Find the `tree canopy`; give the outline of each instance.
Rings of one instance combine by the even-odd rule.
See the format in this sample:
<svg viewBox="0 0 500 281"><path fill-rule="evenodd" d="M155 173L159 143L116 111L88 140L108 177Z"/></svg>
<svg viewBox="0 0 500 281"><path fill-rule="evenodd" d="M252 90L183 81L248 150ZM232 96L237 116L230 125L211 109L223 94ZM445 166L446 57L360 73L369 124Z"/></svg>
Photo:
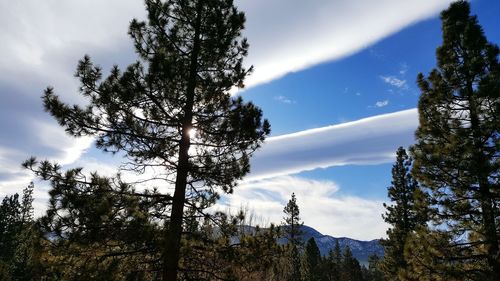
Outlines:
<svg viewBox="0 0 500 281"><path fill-rule="evenodd" d="M396 161L392 168L392 184L388 188L388 196L391 201L390 205L383 203L387 211L383 217L385 221L391 226L387 231L387 239L380 240L384 248L384 259L380 262L380 266L385 276L386 280L401 280L401 276L408 266L404 254L404 249L407 242L408 238L418 227L426 224L427 220L425 209L418 208L422 203L426 203L426 198L419 186L418 182L411 176L410 171L412 164L412 160L407 154L405 148L399 147L396 153Z"/></svg>
<svg viewBox="0 0 500 281"><path fill-rule="evenodd" d="M421 95L418 108L420 119L420 124L416 133L416 143L412 150L415 161L412 172L415 178L427 186L430 193L432 210L431 217L436 227L426 240L435 242L430 244L427 252L433 256L427 259L427 265L437 262L435 270L455 278L467 278L475 280L500 280L500 250L499 246L500 188L499 178L500 164L500 140L499 136L500 120L500 66L498 61L499 49L497 45L488 42L476 16L470 14L470 4L465 1L457 1L441 14L443 38L442 44L437 50L437 67L427 76L419 74L418 79Z"/></svg>
<svg viewBox="0 0 500 281"><path fill-rule="evenodd" d="M229 92L235 87L243 87L243 81L251 69L243 68L243 58L247 55L248 43L241 35L245 20L244 14L236 9L231 0L199 0L195 1L173 0L146 0L145 4L148 15L145 21L132 20L129 30L139 60L121 71L116 65L104 79L100 66L95 65L87 55L79 62L75 76L80 80L80 94L89 101L85 106L65 104L49 86L43 97L44 107L69 134L78 137L86 135L94 137L97 148L114 153L123 153L128 159L126 167L141 174L151 168L161 171L154 178L163 181L161 194L157 189L144 192L139 192L129 187L119 179L114 180L94 175L89 179L85 178L79 169L71 170L64 174L58 165L46 162L37 163L34 158L24 164L44 179L51 179L54 191L52 212L69 219L73 215L63 203L67 194L56 190L80 185L82 189L99 187L100 191L126 196L131 195L156 204L154 218L164 223L164 250L161 254L164 280L176 280L177 275L186 204L200 214L218 198L220 192L231 192L239 179L249 172L249 158L270 131L269 123L262 119L262 111L251 103L245 103L240 96L232 97Z"/></svg>

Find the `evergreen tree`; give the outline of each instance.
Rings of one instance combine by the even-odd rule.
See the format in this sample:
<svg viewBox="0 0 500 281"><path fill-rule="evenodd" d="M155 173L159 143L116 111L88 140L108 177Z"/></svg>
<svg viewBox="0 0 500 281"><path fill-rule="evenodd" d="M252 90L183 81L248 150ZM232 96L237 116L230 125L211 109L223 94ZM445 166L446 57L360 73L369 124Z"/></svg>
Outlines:
<svg viewBox="0 0 500 281"><path fill-rule="evenodd" d="M6 196L2 201L0 208L0 259L6 262L11 260L14 255L16 244L16 237L21 229L21 205L19 201L19 196L16 192L16 194L10 196Z"/></svg>
<svg viewBox="0 0 500 281"><path fill-rule="evenodd" d="M300 281L301 279L302 274L301 269L301 262L299 249L297 245L293 244L288 244L287 251L286 253L287 257L289 272L288 270L289 276L288 280L293 281Z"/></svg>
<svg viewBox="0 0 500 281"><path fill-rule="evenodd" d="M335 241L335 245L332 254L333 265L334 265L332 269L333 273L333 279L331 280L336 280L334 281L340 280L342 263L342 254L340 246L338 239Z"/></svg>
<svg viewBox="0 0 500 281"><path fill-rule="evenodd" d="M302 232L301 227L304 225L300 218L300 211L296 201L296 197L294 193L292 193L291 198L285 207L283 211L285 215L284 219L285 227L285 232L288 242L294 245L298 246L303 243L302 238Z"/></svg>
<svg viewBox="0 0 500 281"><path fill-rule="evenodd" d="M17 193L13 195L5 197L0 206L0 280L26 281L35 279L35 268L38 262L38 255L35 249L38 238L38 233L35 228L33 217L33 209L32 205L33 199L32 195L34 187L34 183L30 183L23 191L23 195L20 199Z"/></svg>
<svg viewBox="0 0 500 281"><path fill-rule="evenodd" d="M184 220L184 208L186 204L201 212L219 197L219 192L231 192L236 184L249 170L249 158L270 131L267 120L262 121L262 111L251 103L244 103L241 97L231 97L228 91L234 87L242 87L244 78L250 72L241 65L247 53L248 45L241 35L245 20L244 14L236 9L232 0L198 0L194 1L174 0L146 0L147 20L143 22L135 20L131 22L129 32L140 60L122 71L115 65L107 79L102 79L101 69L86 56L79 62L76 74L80 81L80 93L90 101L86 107L66 105L56 96L52 88L47 89L43 98L45 109L53 115L69 134L76 136L88 135L96 137L96 146L105 151L125 153L128 159L129 169L142 172L152 167L161 168L163 173L158 177L165 181L165 187L173 189L173 194L147 193L133 192L128 195L163 203L163 209L156 213L164 223L163 248L161 255L163 280L177 280ZM53 180L54 189L63 184L74 185L83 180L77 170L62 175L59 165L43 162L39 166L33 158L24 164L43 178ZM64 212L56 203L54 212L64 216ZM121 191L113 189L108 191L115 194Z"/></svg>
<svg viewBox="0 0 500 281"><path fill-rule="evenodd" d="M297 281L301 279L300 262L300 257L299 250L303 244L302 237L302 232L301 227L304 225L300 218L300 211L296 201L296 197L294 193L292 193L291 198L285 207L283 211L285 215L284 219L284 223L285 237L289 245L288 249L288 253L290 266L290 281Z"/></svg>
<svg viewBox="0 0 500 281"><path fill-rule="evenodd" d="M367 276L365 277L366 281L385 281L383 273L380 269L380 265L382 260L380 257L375 254L374 254L370 256L369 255L368 262Z"/></svg>
<svg viewBox="0 0 500 281"><path fill-rule="evenodd" d="M321 262L322 260L319 249L314 239L311 237L306 243L304 255L305 255L305 280L316 281L321 280Z"/></svg>
<svg viewBox="0 0 500 281"><path fill-rule="evenodd" d="M129 185L116 178L101 177L94 173L88 179L78 168L62 172L52 166L50 198L46 215L40 219L39 223L46 237L51 237L43 246L46 257L44 261L45 268L54 270L44 274L54 276L54 280L138 280L151 280L159 274L161 267L160 263L162 247L162 227L157 223L165 209L164 203L156 192L138 193Z"/></svg>
<svg viewBox="0 0 500 281"><path fill-rule="evenodd" d="M360 264L359 263L357 259L353 257L352 252L349 246L346 246L343 253L340 280L343 281L363 281L363 277Z"/></svg>
<svg viewBox="0 0 500 281"><path fill-rule="evenodd" d="M412 234L408 238L405 247L405 258L408 264L408 268L400 274L401 280L417 280L421 281L434 280L458 281L469 280L478 280L469 278L461 272L462 264L455 262L450 262L449 257L454 256L453 252L449 246L450 237L446 232L434 231L425 226L421 226ZM478 268L473 263L469 265Z"/></svg>
<svg viewBox="0 0 500 281"><path fill-rule="evenodd" d="M419 73L418 82L422 94L419 103L420 124L416 133L416 144L412 151L415 161L412 174L421 182L429 188L432 206L432 219L439 228L431 236L441 235L441 238L430 239L430 241L439 241L448 240L448 244L439 249L430 244L427 253L432 256L444 251L449 254L438 258L449 262L448 273L465 279L484 280L500 280L500 250L499 246L500 228L500 184L498 180L500 164L500 117L500 66L498 61L499 49L496 45L488 42L476 17L470 14L470 7L467 1L457 1L441 14L443 38L442 44L437 50L437 68L431 71L427 77Z"/></svg>
<svg viewBox="0 0 500 281"><path fill-rule="evenodd" d="M342 262L342 254L338 240L337 241L336 239L334 248L329 250L327 257L324 260L324 270L325 280L332 281L339 281L340 279L340 273Z"/></svg>
<svg viewBox="0 0 500 281"><path fill-rule="evenodd" d="M401 271L407 270L407 263L404 257L404 249L408 236L415 230L417 226L425 224L427 220L425 212L416 209L417 204L416 199L417 193L423 194L416 180L411 176L410 171L412 164L412 160L407 154L405 149L401 147L397 150L396 162L392 168L392 183L388 190L388 196L392 203L392 205L383 204L387 211L383 217L386 222L392 226L387 231L387 239L381 240L385 252L383 261L381 262L380 266L385 276L386 280L402 280L399 276Z"/></svg>

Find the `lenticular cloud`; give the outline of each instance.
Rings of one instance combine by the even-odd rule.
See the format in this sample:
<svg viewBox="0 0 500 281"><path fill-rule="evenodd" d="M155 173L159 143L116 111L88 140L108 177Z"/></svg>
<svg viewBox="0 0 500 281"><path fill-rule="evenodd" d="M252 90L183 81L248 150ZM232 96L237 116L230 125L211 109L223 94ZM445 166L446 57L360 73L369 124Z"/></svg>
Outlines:
<svg viewBox="0 0 500 281"><path fill-rule="evenodd" d="M246 80L246 84L251 87L262 83L269 82L291 72L299 71L323 62L348 56L412 24L436 15L443 9L448 6L451 0L381 0L377 1L355 0L317 0L313 1L293 0L261 0L243 1L237 1L239 9L246 13L247 21L244 35L248 38L250 45L249 55L245 63L255 67L254 73Z"/></svg>
<svg viewBox="0 0 500 281"><path fill-rule="evenodd" d="M389 163L393 162L396 149L400 146L406 147L412 144L414 140L414 132L418 125L418 114L416 108L393 113L380 115L359 120L280 136L268 138L261 149L254 156L251 161L251 172L247 179L252 180L292 174L313 169L352 164L356 165Z"/></svg>

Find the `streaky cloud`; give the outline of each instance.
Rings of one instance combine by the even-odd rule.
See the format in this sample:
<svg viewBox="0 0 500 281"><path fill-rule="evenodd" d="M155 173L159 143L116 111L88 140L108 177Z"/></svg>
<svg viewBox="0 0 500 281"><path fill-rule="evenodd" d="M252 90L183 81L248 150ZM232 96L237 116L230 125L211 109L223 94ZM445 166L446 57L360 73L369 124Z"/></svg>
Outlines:
<svg viewBox="0 0 500 281"><path fill-rule="evenodd" d="M389 163L393 162L396 149L400 146L406 147L412 144L414 140L414 132L418 125L418 114L416 108L397 112L369 117L355 121L268 138L260 150L256 152L251 161L251 173L244 179L253 180L293 174L314 169L345 165L359 165Z"/></svg>
<svg viewBox="0 0 500 281"><path fill-rule="evenodd" d="M383 221L381 215L384 211L382 200L368 199L352 196L339 195L340 188L333 180L314 180L296 176L280 176L272 178L245 182L236 188L233 194L224 196L222 201L212 208L216 210L235 211L241 209L247 210L248 215L251 219L250 223L266 226L270 223L279 224L283 221L283 209L293 192L296 194L302 220L308 225L313 227L321 232L338 237L349 237L364 240L378 239L385 236L387 226Z"/></svg>
<svg viewBox="0 0 500 281"><path fill-rule="evenodd" d="M293 0L256 0L248 1L240 0L236 2L240 9L246 13L247 21L244 35L248 38L250 45L249 55L245 63L255 67L254 72L246 81L247 86L251 87L277 79L289 73L299 71L323 62L342 58L357 52L408 26L436 15L449 5L453 0L381 0L377 1L355 0L317 0L313 1Z"/></svg>

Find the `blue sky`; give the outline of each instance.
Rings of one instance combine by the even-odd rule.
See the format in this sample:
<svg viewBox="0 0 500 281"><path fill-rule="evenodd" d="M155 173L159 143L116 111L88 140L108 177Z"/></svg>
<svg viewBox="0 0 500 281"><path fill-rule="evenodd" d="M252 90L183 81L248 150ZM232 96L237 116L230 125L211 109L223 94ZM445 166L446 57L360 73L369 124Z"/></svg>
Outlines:
<svg viewBox="0 0 500 281"><path fill-rule="evenodd" d="M254 64L255 72L247 80L247 89L236 93L259 105L272 124L272 136L252 160L252 172L231 195L224 198L218 208L234 210L242 206L254 212L260 223L280 222L282 210L292 192L296 193L304 222L326 234L364 239L382 238L387 227L381 219L382 203L387 200L386 188L390 183L391 167L397 147L411 145L418 119L415 109L419 94L415 82L418 72L428 73L435 65L435 50L441 41L439 11L448 6L449 0L408 1L324 0L311 1L281 0L235 1L247 14L247 28L245 32L251 46L247 64ZM87 53L106 70L114 63L124 66L136 59L126 32L130 18L145 16L140 0L80 1L0 1L0 53L0 114L0 196L20 191L33 177L19 167L21 162L31 155L58 161L69 167L78 165L112 175L121 159L93 149L91 138L72 139L43 111L40 98L43 89L50 84L68 102L84 103L76 93L77 82L72 77L78 59ZM489 40L496 43L500 42L500 5L497 1L475 0L470 3ZM39 182L35 193L37 213L43 212L47 196L47 185Z"/></svg>

